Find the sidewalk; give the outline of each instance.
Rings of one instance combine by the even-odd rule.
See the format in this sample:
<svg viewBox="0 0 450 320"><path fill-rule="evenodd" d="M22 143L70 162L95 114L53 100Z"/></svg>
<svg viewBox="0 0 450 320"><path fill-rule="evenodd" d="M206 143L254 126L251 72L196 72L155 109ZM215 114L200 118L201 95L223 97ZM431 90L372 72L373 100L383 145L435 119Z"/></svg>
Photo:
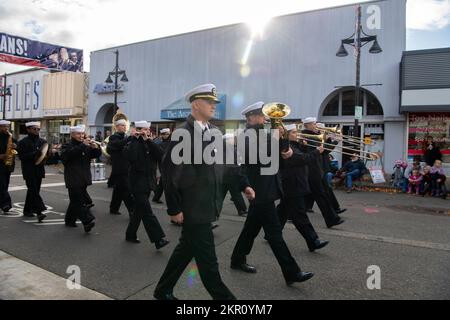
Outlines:
<svg viewBox="0 0 450 320"><path fill-rule="evenodd" d="M14 257L0 250L0 278L0 299L3 300L108 300L111 298L84 287L77 289L70 290L67 286L67 280L57 275Z"/></svg>

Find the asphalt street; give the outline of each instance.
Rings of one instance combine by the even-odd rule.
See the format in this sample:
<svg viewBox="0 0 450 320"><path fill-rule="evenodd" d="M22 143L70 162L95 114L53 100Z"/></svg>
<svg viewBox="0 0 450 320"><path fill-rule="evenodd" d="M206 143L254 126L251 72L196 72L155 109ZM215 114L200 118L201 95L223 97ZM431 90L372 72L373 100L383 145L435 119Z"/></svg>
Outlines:
<svg viewBox="0 0 450 320"><path fill-rule="evenodd" d="M337 196L341 203L348 211L342 215L347 222L333 229L327 229L317 208L309 217L322 239L330 240L330 245L315 253L309 252L304 241L292 225L288 224L284 232L286 242L303 270L315 272L315 277L308 282L287 287L284 282L279 268L269 246L260 234L247 261L258 268L258 274L246 274L229 268L230 257L245 218L238 217L231 201L227 196L218 228L214 232L221 273L225 283L239 299L445 299L450 299L450 201L397 194L370 192L355 192L350 195L337 190ZM179 237L180 229L170 224L163 204L152 206L171 243L159 252L151 245L142 226L139 231L140 244L131 244L124 241L128 215L123 206L121 216L109 215L109 203L112 190L108 189L105 182L96 183L88 189L95 204L91 211L97 218L96 226L90 234L85 234L81 225L73 229L66 228L63 223L64 213L68 204L68 195L63 183L63 177L55 167L48 167L41 194L46 204L50 207L47 218L43 224L37 224L35 219L25 219L21 214L26 192L25 185L18 169L13 174L10 187L14 208L9 216L0 216L0 250L20 260L42 269L62 279L66 279L68 266L79 266L82 286L111 299L151 299L156 284ZM194 260L179 281L174 293L180 299L210 299L200 280ZM379 267L381 289L370 290L367 285L369 265ZM33 298L24 293L22 299ZM12 298L0 294L0 299ZM0 276L7 271L0 269Z"/></svg>

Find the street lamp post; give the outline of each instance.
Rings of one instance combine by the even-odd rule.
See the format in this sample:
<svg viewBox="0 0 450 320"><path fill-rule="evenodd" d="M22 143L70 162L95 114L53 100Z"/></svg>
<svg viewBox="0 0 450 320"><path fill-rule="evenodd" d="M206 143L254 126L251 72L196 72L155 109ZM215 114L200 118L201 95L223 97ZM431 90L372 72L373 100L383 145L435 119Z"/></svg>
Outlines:
<svg viewBox="0 0 450 320"><path fill-rule="evenodd" d="M108 77L105 82L108 83L114 83L114 115L116 114L119 108L118 107L117 97L119 88L118 83L119 79L118 79L121 74L122 78L119 80L122 82L128 82L128 78L127 78L125 70L121 70L119 67L119 51L117 50L113 52L116 56L115 63L115 67L113 71L109 72ZM114 78L114 82L111 77L112 75Z"/></svg>
<svg viewBox="0 0 450 320"><path fill-rule="evenodd" d="M349 55L344 45L350 45L355 48L356 64L356 74L355 97L355 121L354 136L357 137L360 135L359 130L359 121L356 115L356 107L361 106L360 102L360 77L361 69L360 71L361 59L361 48L367 44L373 41L373 44L369 51L372 54L377 54L382 52L382 50L378 43L377 36L372 36L368 35L363 31L362 26L361 18L362 14L362 10L361 5L357 5L357 9L356 30L354 34L348 38L341 40L341 46L335 56L341 57L345 57Z"/></svg>
<svg viewBox="0 0 450 320"><path fill-rule="evenodd" d="M3 77L3 85L0 92L0 96L2 96L3 106L3 120L6 120L6 97L12 95L9 88L7 88L7 74L5 73Z"/></svg>

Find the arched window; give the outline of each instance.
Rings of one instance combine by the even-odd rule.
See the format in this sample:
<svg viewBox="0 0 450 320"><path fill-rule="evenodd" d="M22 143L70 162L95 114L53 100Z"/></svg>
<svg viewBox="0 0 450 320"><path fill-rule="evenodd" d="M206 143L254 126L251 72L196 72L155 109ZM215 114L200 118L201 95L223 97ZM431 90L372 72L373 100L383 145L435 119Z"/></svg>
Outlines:
<svg viewBox="0 0 450 320"><path fill-rule="evenodd" d="M355 108L355 87L347 87L338 90L334 92L331 96L327 98L327 103L323 110L322 116L327 117L354 116ZM363 108L363 116L382 116L384 115L382 106L376 96L369 91L365 89L361 88L361 92L360 95Z"/></svg>

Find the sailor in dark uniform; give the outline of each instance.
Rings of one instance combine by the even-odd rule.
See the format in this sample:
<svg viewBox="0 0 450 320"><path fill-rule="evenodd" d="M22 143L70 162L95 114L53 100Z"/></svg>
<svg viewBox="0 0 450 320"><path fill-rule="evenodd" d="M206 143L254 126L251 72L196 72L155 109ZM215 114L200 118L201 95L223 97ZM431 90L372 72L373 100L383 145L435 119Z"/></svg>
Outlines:
<svg viewBox="0 0 450 320"><path fill-rule="evenodd" d="M100 147L88 138L84 138L85 127L82 125L70 128L71 134L71 140L62 146L61 151L61 156L64 167L64 178L66 187L68 190L70 202L66 212L65 221L66 227L76 227L76 222L78 218L83 224L85 232L88 234L95 225L95 218L86 205L85 206L87 191L87 187L92 184L92 179L90 167L91 160L97 158L101 153Z"/></svg>
<svg viewBox="0 0 450 320"><path fill-rule="evenodd" d="M308 181L308 163L315 161L315 157L324 152L324 148L320 146L313 153L303 153L301 145L298 141L297 134L297 125L293 124L291 125L286 125L284 129L288 131L288 135L290 142L290 146L293 151L293 157L281 161L280 171L283 185L284 195L277 209L280 218L280 222L283 228L288 219L292 220L293 224L304 238L311 253L326 246L329 242L320 240L307 215L305 203L305 196L311 193Z"/></svg>
<svg viewBox="0 0 450 320"><path fill-rule="evenodd" d="M111 158L112 168L111 176L114 181L114 187L110 207L110 214L115 215L121 215L119 211L122 201L123 201L131 217L131 215L134 209L133 201L129 187L129 182L128 178L129 170L129 163L123 151L125 146L131 141L132 137L126 137L127 124L125 119L120 119L114 123L116 132L110 137L107 147L107 151Z"/></svg>
<svg viewBox="0 0 450 320"><path fill-rule="evenodd" d="M223 177L223 187L222 189L223 199L225 199L227 193L229 192L231 196L231 201L233 202L237 212L239 216L245 216L247 213L247 207L241 192L239 188L239 176L240 168L239 161L237 157L235 137L233 134L225 134L224 139L226 147L232 149L231 152L235 155L233 163L226 163L226 158L225 161Z"/></svg>
<svg viewBox="0 0 450 320"><path fill-rule="evenodd" d="M252 142L246 141L244 161L242 165L242 177L241 188L250 202L250 206L246 220L231 257L231 268L241 270L248 273L256 273L256 268L248 264L246 258L250 253L255 239L263 227L268 242L280 266L287 285L292 285L293 283L306 281L313 277L313 272L302 272L296 261L292 256L282 236L282 229L274 202L281 198L283 194L278 167L275 174L270 174L261 170L271 165L263 165L259 155L259 150L266 147L261 144L266 144L268 152L272 155L271 147L273 138L267 131L263 137L259 136L264 129L265 117L262 111L264 102L258 102L244 109L242 113L247 118L247 131L254 130L258 141ZM288 159L294 154L291 148L281 154L283 159ZM257 155L257 160L254 164L249 161L250 155ZM280 155L276 154L277 160Z"/></svg>
<svg viewBox="0 0 450 320"><path fill-rule="evenodd" d="M221 205L221 170L220 165L206 163L203 158L196 162L194 158L194 153L190 152L189 160L178 162L174 158L180 155L171 153L178 147L178 142L173 139L162 161L162 175L167 206L171 220L183 226L179 243L175 249L154 292L154 298L162 300L176 300L173 294L173 290L177 282L192 259L196 261L201 279L206 289L214 300L232 300L236 298L222 281L215 251L214 237L210 224L215 220ZM215 85L207 84L195 88L186 95L186 99L191 105L191 114L185 122L171 135L184 134L190 138L193 152L196 147L201 154L212 143L211 132L218 129L208 122L214 117L216 103L220 103L217 97Z"/></svg>
<svg viewBox="0 0 450 320"><path fill-rule="evenodd" d="M324 186L331 204L331 205L337 214L341 214L348 210L341 207L334 193L333 188L329 185L328 178L328 174L331 170L331 163L330 154L338 144L338 141L334 140L331 136L327 136L325 132L324 133L326 136L326 141L327 145L326 148L330 150L325 150L322 154L322 166L324 174L323 178ZM321 123L317 123L317 128L325 128L325 125ZM311 207L312 209L312 204Z"/></svg>
<svg viewBox="0 0 450 320"><path fill-rule="evenodd" d="M317 204L328 228L342 224L344 220L340 218L330 203L327 191L328 185L324 183L323 162L322 155L317 155L315 161L310 162L308 175L309 183L312 193L306 197L308 202L312 202L308 198L313 199ZM316 118L306 118L303 122L305 129L300 133L310 135L315 135L319 136L321 134L316 129ZM317 137L317 142L307 141L307 145L302 145L302 151L306 153L312 153L316 151L317 147L322 144L321 140ZM306 139L313 140L310 136Z"/></svg>
<svg viewBox="0 0 450 320"><path fill-rule="evenodd" d="M160 130L160 137L155 140L155 142L162 150L164 154L167 150L170 143L171 130L169 128L165 128ZM157 185L156 189L154 192L154 196L152 200L154 202L160 204L162 203L161 198L164 190L163 186L163 182L161 178L160 178Z"/></svg>
<svg viewBox="0 0 450 320"><path fill-rule="evenodd" d="M149 238L158 250L165 246L170 242L165 239L165 234L157 218L153 212L149 200L150 192L156 188L156 174L157 164L160 160L162 155L161 149L152 141L150 131L150 123L146 121L135 121L136 133L131 139L124 149L124 153L130 164L128 174L130 190L133 197L134 205L133 214L131 215L128 227L126 231L126 241L133 243L141 243L137 236L137 232L142 221Z"/></svg>
<svg viewBox="0 0 450 320"><path fill-rule="evenodd" d="M12 155L16 148L16 141L12 137L9 131L10 125L10 121L0 120L0 208L6 215L12 207L11 198L8 189L9 186L11 173L14 171L15 166L14 155ZM7 158L12 156L11 161L7 166L6 162ZM11 154L7 155L8 147Z"/></svg>
<svg viewBox="0 0 450 320"><path fill-rule="evenodd" d="M42 180L45 176L44 160L40 164L36 164L36 160L41 156L41 149L47 142L39 136L40 128L40 122L28 122L26 125L28 136L22 139L18 144L18 154L21 161L22 170L22 174L27 186L27 193L23 213L24 217L32 217L36 214L39 222L40 222L47 217L43 212L47 210L47 209L40 195L40 191Z"/></svg>

